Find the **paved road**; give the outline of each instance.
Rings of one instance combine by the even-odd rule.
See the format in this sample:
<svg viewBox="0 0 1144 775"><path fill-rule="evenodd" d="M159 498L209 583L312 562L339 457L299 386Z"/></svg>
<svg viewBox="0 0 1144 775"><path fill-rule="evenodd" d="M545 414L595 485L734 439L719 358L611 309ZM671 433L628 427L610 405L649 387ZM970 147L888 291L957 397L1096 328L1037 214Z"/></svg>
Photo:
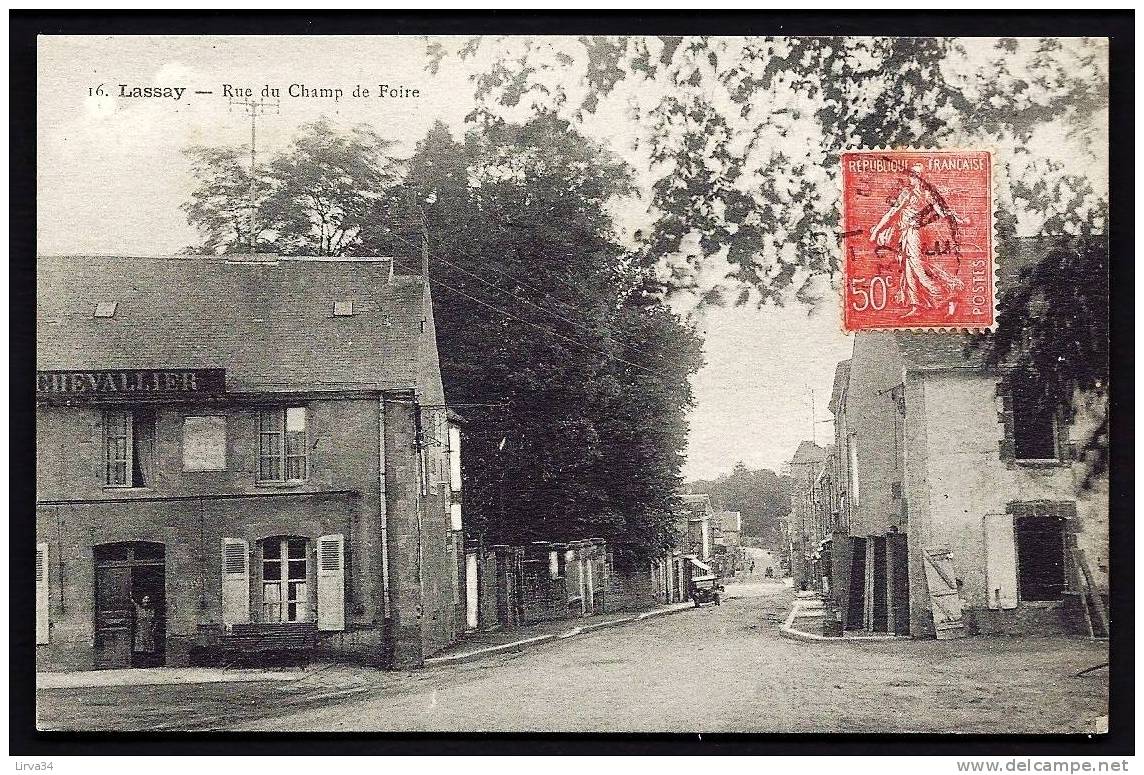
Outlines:
<svg viewBox="0 0 1144 775"><path fill-rule="evenodd" d="M154 687L146 694L123 695L116 703L104 693L98 716L75 697L41 691L41 717L47 727L90 728L95 720L112 728L181 728L282 731L549 731L799 732L902 731L1035 732L1095 731L1106 712L1107 670L1074 677L1079 670L1107 661L1107 646L1082 640L975 638L943 642L807 643L780 638L776 626L788 608L792 592L779 583L730 583L724 604L606 630L476 662L399 674L338 667L296 686L246 684L229 696L216 687Z"/></svg>

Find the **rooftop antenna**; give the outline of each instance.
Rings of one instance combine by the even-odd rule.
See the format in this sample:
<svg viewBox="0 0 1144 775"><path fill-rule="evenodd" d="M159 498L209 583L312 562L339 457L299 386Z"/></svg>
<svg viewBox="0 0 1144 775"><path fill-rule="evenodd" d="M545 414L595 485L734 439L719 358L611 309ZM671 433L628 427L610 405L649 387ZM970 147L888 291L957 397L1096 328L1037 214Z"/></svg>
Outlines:
<svg viewBox="0 0 1144 775"><path fill-rule="evenodd" d="M249 193L250 215L249 233L248 237L249 247L249 252L252 256L256 251L256 234L255 230L256 210L256 177L257 161L256 138L256 120L259 115L264 115L269 109L273 108L276 114L280 113L280 100L266 101L262 100L229 98L228 103L229 107L240 107L250 114L251 124L250 161L250 189Z"/></svg>

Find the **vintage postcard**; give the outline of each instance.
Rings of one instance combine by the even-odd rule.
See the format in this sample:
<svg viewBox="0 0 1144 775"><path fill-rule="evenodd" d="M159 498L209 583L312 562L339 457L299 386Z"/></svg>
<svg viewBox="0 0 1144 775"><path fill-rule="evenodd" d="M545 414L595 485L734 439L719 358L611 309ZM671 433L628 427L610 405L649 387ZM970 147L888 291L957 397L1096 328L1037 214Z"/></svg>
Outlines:
<svg viewBox="0 0 1144 775"><path fill-rule="evenodd" d="M1103 734L1109 727L1109 46L1107 38L524 36L39 36L37 46L35 641L38 727L46 732L634 732Z"/></svg>

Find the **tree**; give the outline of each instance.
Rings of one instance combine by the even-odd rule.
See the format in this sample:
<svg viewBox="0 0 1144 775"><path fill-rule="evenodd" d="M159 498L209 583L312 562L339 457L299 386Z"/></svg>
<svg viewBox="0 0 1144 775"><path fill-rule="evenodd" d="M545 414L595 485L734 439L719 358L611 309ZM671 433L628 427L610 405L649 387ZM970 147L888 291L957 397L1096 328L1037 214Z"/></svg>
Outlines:
<svg viewBox="0 0 1144 775"><path fill-rule="evenodd" d="M642 247L658 259L676 254L687 236L697 235L700 253L688 256L676 276L682 288L719 253L732 267L725 290L739 290L737 301L781 302L791 286L806 295L812 278L838 269L838 157L846 148L985 144L1002 150L1001 160L1036 157L1028 142L1038 128L1056 120L1099 143L1101 134L1089 119L1107 105L1107 68L1101 43L1082 39L1001 39L979 42L943 38L749 37L582 37L553 39L472 39L459 47L458 56L471 59L482 47L492 54L492 65L473 76L476 107L468 119L487 125L522 112L563 116L575 121L588 120L626 85L632 137L653 165L654 181L649 203L655 219ZM435 71L450 51L431 41L429 71ZM1009 174L1018 180L1024 171L1014 163ZM1030 171L1035 179L1045 175L1043 166ZM1043 199L1053 195L1051 185L1040 192Z"/></svg>
<svg viewBox="0 0 1144 775"><path fill-rule="evenodd" d="M193 176L198 183L189 200L182 205L188 220L202 235L202 242L189 250L195 252L213 254L250 250L251 202L251 178L248 160L249 151L238 147L217 147L193 146L184 151L191 163ZM268 187L264 179L255 188L255 211L262 207ZM258 219L256 211L256 222L263 225L257 236L258 250L264 247L265 222Z"/></svg>
<svg viewBox="0 0 1144 775"><path fill-rule="evenodd" d="M844 149L860 147L991 147L1010 182L1011 196L1001 196L996 213L1002 251L1011 248L1018 224L1043 238L1044 255L1021 279L1022 288L1002 300L996 336L977 342L992 364L1015 359L1023 373L1044 387L1044 408L1059 400L1070 407L1074 390L1099 391L1107 382L1107 195L1083 175L1107 162L1107 142L1102 125L1108 104L1107 43L1086 39L815 38L583 37L576 39L470 39L456 53L467 60L481 50L492 55L492 65L473 76L477 106L469 117L474 123L495 124L505 113L553 114L587 122L613 98L626 98L635 149L643 149L652 166L653 182L648 199L653 221L641 244L649 259L668 263L671 291L698 291L703 301L719 303L732 292L737 303L785 303L792 290L799 301L811 302L815 277L838 275L838 157ZM1078 150L1071 170L1055 159L1059 145L1031 141L1049 126L1063 130ZM1107 456L1107 421L1087 443L1099 473ZM698 287L698 271L725 261L730 270L714 287ZM431 41L430 71L453 52ZM694 239L697 252L681 250Z"/></svg>
<svg viewBox="0 0 1144 775"><path fill-rule="evenodd" d="M541 116L522 125L504 123L471 132L459 143L441 123L432 128L409 162L406 190L384 220L392 225L367 240L370 249L410 248L406 222L423 216L427 227L437 332L446 392L468 421L465 450L467 531L498 543L602 537L640 557L666 543L671 527L671 498L678 487L687 431L685 414L692 401L687 377L702 363L698 336L663 304L653 275L618 244L608 206L630 190L630 170L565 122Z"/></svg>
<svg viewBox="0 0 1144 775"><path fill-rule="evenodd" d="M253 190L258 249L285 255L341 255L355 252L378 202L392 195L399 176L398 164L386 154L391 144L364 125L342 133L324 117L315 122L302 125L289 147L275 154L266 165L259 165ZM198 249L210 253L243 252L249 249L251 197L249 148L196 146L186 150L199 184L183 207L190 222L204 237Z"/></svg>
<svg viewBox="0 0 1144 775"><path fill-rule="evenodd" d="M1094 216L1078 218L1075 208L1045 215L1038 261L1022 269L1017 282L999 299L998 326L995 333L970 338L966 344L967 353L980 349L988 365L1006 370L1007 378L1032 387L1032 411L1053 417L1064 407L1066 420L1074 418L1078 401L1084 401L1101 418L1088 438L1081 440L1081 451L1087 467L1081 486L1088 487L1108 469L1108 392L1109 320L1108 249L1106 236L1107 212L1102 202ZM1071 186L1074 196L1082 200L1091 194L1086 181L1070 177L1057 185ZM1003 238L1012 242L1012 228L1004 228Z"/></svg>

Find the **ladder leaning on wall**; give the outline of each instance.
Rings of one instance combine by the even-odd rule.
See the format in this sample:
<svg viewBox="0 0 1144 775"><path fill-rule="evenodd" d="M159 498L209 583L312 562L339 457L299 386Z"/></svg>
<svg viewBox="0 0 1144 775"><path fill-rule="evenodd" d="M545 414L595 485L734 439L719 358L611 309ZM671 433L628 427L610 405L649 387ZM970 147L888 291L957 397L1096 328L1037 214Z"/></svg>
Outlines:
<svg viewBox="0 0 1144 775"><path fill-rule="evenodd" d="M1098 639L1107 639L1109 635L1109 616L1103 600L1095 586L1091 570L1084 549L1077 547L1072 550L1078 573L1081 591L1081 603L1089 629L1091 637Z"/></svg>

